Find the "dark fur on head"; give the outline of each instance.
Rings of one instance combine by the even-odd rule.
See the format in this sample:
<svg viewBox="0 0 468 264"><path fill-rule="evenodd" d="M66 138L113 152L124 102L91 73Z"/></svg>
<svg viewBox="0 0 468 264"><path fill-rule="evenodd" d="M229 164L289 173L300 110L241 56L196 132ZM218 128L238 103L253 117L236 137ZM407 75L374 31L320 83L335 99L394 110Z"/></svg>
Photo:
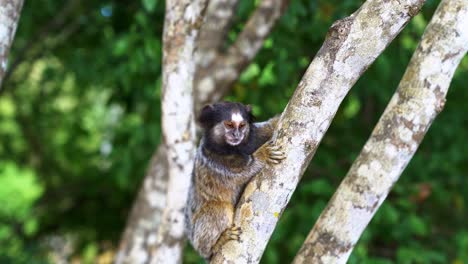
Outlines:
<svg viewBox="0 0 468 264"><path fill-rule="evenodd" d="M254 122L254 117L252 113L252 109L250 105L244 105L240 103L234 102L229 102L226 101L217 103L207 105L202 109L198 120L204 129L209 129L218 123L224 120L227 120L231 118L231 113L237 110L240 112L245 120L250 123Z"/></svg>
<svg viewBox="0 0 468 264"><path fill-rule="evenodd" d="M204 148L221 155L232 155L230 154L248 155L252 154L258 146L252 143L255 137L256 130L253 124L254 118L251 107L250 105L245 105L235 102L221 102L205 106L202 110L198 120L204 131ZM234 146L227 144L226 142L220 143L216 141L213 129L216 125L226 120L231 120L232 113L238 112L249 125L249 129L248 138L238 145Z"/></svg>

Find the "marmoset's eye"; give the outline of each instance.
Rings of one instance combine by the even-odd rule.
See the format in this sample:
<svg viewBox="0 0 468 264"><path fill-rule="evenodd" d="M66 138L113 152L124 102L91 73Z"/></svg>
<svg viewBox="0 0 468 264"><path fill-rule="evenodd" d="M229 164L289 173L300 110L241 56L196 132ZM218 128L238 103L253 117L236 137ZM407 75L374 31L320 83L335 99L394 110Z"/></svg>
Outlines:
<svg viewBox="0 0 468 264"><path fill-rule="evenodd" d="M226 127L231 129L234 128L234 125L232 121L224 121L224 124Z"/></svg>
<svg viewBox="0 0 468 264"><path fill-rule="evenodd" d="M239 125L239 128L241 128L245 127L246 123L245 125L245 122L241 122Z"/></svg>

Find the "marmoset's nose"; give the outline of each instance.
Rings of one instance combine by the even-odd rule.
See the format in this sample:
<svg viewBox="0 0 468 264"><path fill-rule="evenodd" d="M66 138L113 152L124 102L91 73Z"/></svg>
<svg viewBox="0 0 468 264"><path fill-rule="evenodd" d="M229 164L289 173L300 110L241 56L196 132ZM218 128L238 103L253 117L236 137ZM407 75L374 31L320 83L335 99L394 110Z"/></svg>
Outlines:
<svg viewBox="0 0 468 264"><path fill-rule="evenodd" d="M237 139L239 139L241 136L242 135L239 129L237 127L236 130L234 132L234 137Z"/></svg>

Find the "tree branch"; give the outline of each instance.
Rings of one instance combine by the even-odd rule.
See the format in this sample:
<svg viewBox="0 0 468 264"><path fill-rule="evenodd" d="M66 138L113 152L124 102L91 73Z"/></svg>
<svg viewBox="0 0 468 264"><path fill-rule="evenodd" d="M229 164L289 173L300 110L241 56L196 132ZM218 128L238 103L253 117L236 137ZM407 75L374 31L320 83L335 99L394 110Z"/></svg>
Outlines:
<svg viewBox="0 0 468 264"><path fill-rule="evenodd" d="M200 91L196 96L197 100L201 101L202 105L206 103L210 100L219 101L222 97L230 88L261 48L264 41L271 31L276 22L286 10L289 0L263 0L249 19L244 28L233 45L228 49L227 53L219 53L217 57L210 56L200 57L198 61L198 65L195 80L196 92Z"/></svg>
<svg viewBox="0 0 468 264"><path fill-rule="evenodd" d="M345 263L362 233L413 156L432 122L445 105L445 97L452 77L460 61L468 49L468 0L443 0L439 6L427 28L417 49L413 56L396 92L359 156L354 162L348 173L311 231L293 263Z"/></svg>
<svg viewBox="0 0 468 264"><path fill-rule="evenodd" d="M164 210L155 241L147 241L153 243L149 258L147 263L180 263L185 231L184 210L187 198L191 175L193 167L193 161L195 150L195 132L193 98L193 82L195 71L194 55L199 31L207 1L203 0L195 1L184 0L180 1L166 1L166 8L163 39L163 79L162 104L162 129L168 167L169 182L167 188L166 206Z"/></svg>
<svg viewBox="0 0 468 264"><path fill-rule="evenodd" d="M8 54L13 40L16 32L16 30L20 16L20 14L23 4L23 0L0 0L0 91L5 72L7 68L8 60Z"/></svg>
<svg viewBox="0 0 468 264"><path fill-rule="evenodd" d="M165 148L162 143L157 148L152 157L144 178L143 184L132 207L123 236L120 242L119 248L116 257L115 263L131 263L138 262L141 256L146 256L146 252L150 251L152 244L151 242L155 240L155 233L159 226L163 211L166 204L166 197L168 177L168 168ZM200 101L195 101L195 108L200 108Z"/></svg>
<svg viewBox="0 0 468 264"><path fill-rule="evenodd" d="M166 205L166 196L168 180L168 171L167 156L165 148L162 143L154 153L152 157L142 185L128 218L127 224L120 243L119 249L116 255L115 263L142 263L147 257L152 245L156 239L156 231L161 221L162 213Z"/></svg>
<svg viewBox="0 0 468 264"><path fill-rule="evenodd" d="M418 13L424 1L419 0L389 1L368 0L352 15L336 22L331 26L324 44L310 65L284 112L278 125L277 131L274 136L274 141L283 147L287 157L282 163L274 167L266 167L260 175L253 179L246 188L237 208L235 220L243 231L240 242L234 241L228 242L219 253L214 256L212 263L225 263L229 262L244 263L258 263L277 222L318 146L325 132L328 128L341 102L347 93L360 76L409 21L411 17Z"/></svg>
<svg viewBox="0 0 468 264"><path fill-rule="evenodd" d="M197 48L197 64L206 65L210 63L218 56L221 51L226 39L225 38L230 27L231 22L236 10L238 0L210 0L208 4L203 24L200 30L200 35Z"/></svg>

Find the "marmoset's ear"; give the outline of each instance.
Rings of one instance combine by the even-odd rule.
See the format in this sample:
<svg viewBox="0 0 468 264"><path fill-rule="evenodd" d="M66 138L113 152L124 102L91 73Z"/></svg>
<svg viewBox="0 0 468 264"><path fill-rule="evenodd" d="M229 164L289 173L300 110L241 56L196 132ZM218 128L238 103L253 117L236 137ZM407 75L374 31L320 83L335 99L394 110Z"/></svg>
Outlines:
<svg viewBox="0 0 468 264"><path fill-rule="evenodd" d="M250 122L254 122L255 118L255 117L252 112L252 107L249 103L249 105L245 105L245 109L248 115L249 121Z"/></svg>
<svg viewBox="0 0 468 264"><path fill-rule="evenodd" d="M214 121L215 108L214 106L210 104L203 107L198 118L198 121L202 127L207 128L208 128L212 125L215 120Z"/></svg>

